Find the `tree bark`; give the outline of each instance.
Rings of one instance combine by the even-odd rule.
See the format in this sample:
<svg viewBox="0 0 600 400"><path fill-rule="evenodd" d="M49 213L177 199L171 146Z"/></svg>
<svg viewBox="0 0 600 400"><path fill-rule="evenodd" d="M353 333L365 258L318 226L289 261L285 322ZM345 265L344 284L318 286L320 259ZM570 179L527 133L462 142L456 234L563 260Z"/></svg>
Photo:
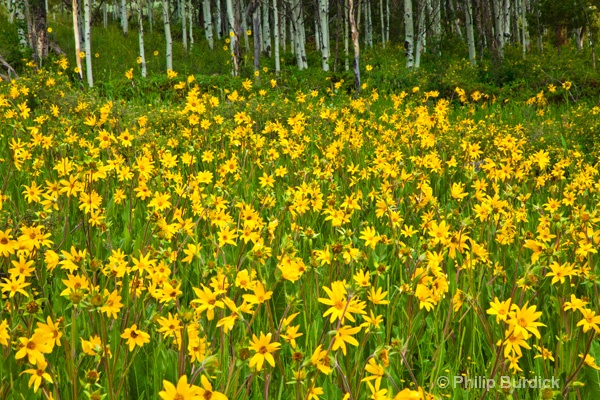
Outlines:
<svg viewBox="0 0 600 400"><path fill-rule="evenodd" d="M153 12L154 10L154 0L148 0L147 5L147 11L150 30L151 35L153 31L154 14Z"/></svg>
<svg viewBox="0 0 600 400"><path fill-rule="evenodd" d="M233 2L233 0L226 0L227 12L228 19L229 23L229 34L231 47L232 61L232 76L238 76L239 70L239 66L238 51L239 47L238 38L239 38L237 30L235 12Z"/></svg>
<svg viewBox="0 0 600 400"><path fill-rule="evenodd" d="M412 9L412 0L404 0L404 12L405 34L405 42L404 46L405 48L406 68L413 68L414 64L414 27Z"/></svg>
<svg viewBox="0 0 600 400"><path fill-rule="evenodd" d="M349 15L348 8L344 6L344 52L345 56L344 63L345 70L348 71L349 69L349 30L348 26L349 22Z"/></svg>
<svg viewBox="0 0 600 400"><path fill-rule="evenodd" d="M253 28L254 63L254 72L260 71L261 38L260 19L261 17L259 0L252 0L252 2L249 6L249 14L252 16Z"/></svg>
<svg viewBox="0 0 600 400"><path fill-rule="evenodd" d="M121 0L121 24L123 32L124 35L128 35L129 28L128 23L128 15L127 4L126 0Z"/></svg>
<svg viewBox="0 0 600 400"><path fill-rule="evenodd" d="M43 61L48 55L48 48L47 25L46 21L47 19L46 9L44 0L33 0L30 8L32 21L27 25L31 28L29 33L32 47L34 60L38 66L41 66Z"/></svg>
<svg viewBox="0 0 600 400"><path fill-rule="evenodd" d="M268 1L265 0L261 6L262 18L262 49L266 56L269 57L271 56L271 34L269 12L269 8Z"/></svg>
<svg viewBox="0 0 600 400"><path fill-rule="evenodd" d="M424 50L425 46L425 37L426 33L425 20L425 12L426 8L423 3L420 8L417 31L418 32L416 44L415 68L420 68L421 55Z"/></svg>
<svg viewBox="0 0 600 400"><path fill-rule="evenodd" d="M80 79L84 79L83 78L82 64L80 54L81 50L80 43L79 17L78 0L72 0L72 5L73 25L75 45L75 53L76 64L79 71L79 75Z"/></svg>
<svg viewBox="0 0 600 400"><path fill-rule="evenodd" d="M321 34L321 38L320 42L321 46L322 62L322 69L325 71L329 71L330 46L329 23L329 0L319 0L319 6L318 10L319 14L319 29Z"/></svg>
<svg viewBox="0 0 600 400"><path fill-rule="evenodd" d="M529 46L529 37L528 24L526 16L527 6L527 0L521 0L521 15L522 27L521 31L522 35L522 50L523 58L525 58L526 53Z"/></svg>
<svg viewBox="0 0 600 400"><path fill-rule="evenodd" d="M468 41L469 60L471 65L474 66L476 65L476 56L475 39L473 25L473 16L472 5L471 0L465 0L465 13L466 29L467 43Z"/></svg>
<svg viewBox="0 0 600 400"><path fill-rule="evenodd" d="M495 25L494 23L495 33L495 44L497 53L501 59L503 57L504 39L504 8L500 1L496 0L492 0L493 6Z"/></svg>
<svg viewBox="0 0 600 400"><path fill-rule="evenodd" d="M189 45L190 49L193 48L194 42L193 30L194 18L194 8L191 0L187 0L188 2L188 14L189 36ZM212 22L211 24L211 35L212 33ZM211 48L212 50L212 45Z"/></svg>
<svg viewBox="0 0 600 400"><path fill-rule="evenodd" d="M305 34L304 19L302 16L302 9L300 0L293 0L292 9L292 22L294 33L294 46L299 70L305 69L308 67L306 55L305 44Z"/></svg>
<svg viewBox="0 0 600 400"><path fill-rule="evenodd" d="M84 0L84 22L85 44L86 73L87 81L89 87L93 87L93 78L91 46L91 7L90 0Z"/></svg>
<svg viewBox="0 0 600 400"><path fill-rule="evenodd" d="M182 44L185 52L189 51L188 50L188 46L187 25L187 13L186 0L179 0L180 17L181 21L182 33Z"/></svg>
<svg viewBox="0 0 600 400"><path fill-rule="evenodd" d="M441 4L440 0L427 0L427 4L428 12L430 18L431 32L431 37L435 48L435 52L438 56L441 55L440 38L441 40Z"/></svg>
<svg viewBox="0 0 600 400"><path fill-rule="evenodd" d="M365 42L368 47L371 48L373 47L373 30L372 15L371 2L370 0L366 0L365 5Z"/></svg>
<svg viewBox="0 0 600 400"><path fill-rule="evenodd" d="M212 50L214 46L213 33L212 20L210 0L203 0L203 15L205 32L205 36L210 48Z"/></svg>
<svg viewBox="0 0 600 400"><path fill-rule="evenodd" d="M145 56L144 37L143 17L142 10L142 0L138 0L138 24L139 52L141 60L141 69L142 77L147 77L146 60Z"/></svg>
<svg viewBox="0 0 600 400"><path fill-rule="evenodd" d="M385 50L386 43L385 30L384 13L383 0L379 0L380 18L381 32L382 38L381 36L382 44L382 45Z"/></svg>
<svg viewBox="0 0 600 400"><path fill-rule="evenodd" d="M167 70L173 70L172 51L172 39L170 25L170 17L169 0L162 0L163 16L164 27L166 46L166 64Z"/></svg>
<svg viewBox="0 0 600 400"><path fill-rule="evenodd" d="M349 0L349 21L353 44L354 54L353 73L354 71L354 80L356 92L356 96L360 95L361 87L360 75L359 62L360 55L359 38L359 33L357 29L355 20L354 15L354 4L353 0Z"/></svg>
<svg viewBox="0 0 600 400"><path fill-rule="evenodd" d="M275 65L275 69L276 75L280 73L280 33L279 16L277 4L277 0L273 0L273 6L274 28L274 47Z"/></svg>
<svg viewBox="0 0 600 400"><path fill-rule="evenodd" d="M221 0L216 0L216 22L217 26L216 29L217 38L220 39L222 38L223 34L222 12L221 5Z"/></svg>

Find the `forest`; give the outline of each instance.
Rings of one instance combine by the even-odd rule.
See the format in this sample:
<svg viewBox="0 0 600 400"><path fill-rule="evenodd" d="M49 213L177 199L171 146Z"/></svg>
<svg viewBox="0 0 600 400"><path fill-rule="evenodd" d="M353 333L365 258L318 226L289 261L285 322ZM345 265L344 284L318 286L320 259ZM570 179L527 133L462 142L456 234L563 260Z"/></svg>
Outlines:
<svg viewBox="0 0 600 400"><path fill-rule="evenodd" d="M88 400L155 399L169 400L286 399L295 400L600 399L600 80L595 43L600 32L599 0L0 0L0 399Z"/></svg>

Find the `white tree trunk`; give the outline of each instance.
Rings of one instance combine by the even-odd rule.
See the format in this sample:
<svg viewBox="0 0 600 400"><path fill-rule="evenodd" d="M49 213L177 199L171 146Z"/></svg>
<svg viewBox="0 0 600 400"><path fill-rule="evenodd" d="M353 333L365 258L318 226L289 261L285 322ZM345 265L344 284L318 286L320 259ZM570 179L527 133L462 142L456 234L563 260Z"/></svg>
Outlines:
<svg viewBox="0 0 600 400"><path fill-rule="evenodd" d="M370 48L374 47L373 46L373 32L372 15L371 2L372 1L368 0L367 1L365 5L365 16L366 14L365 22L366 24L365 29L365 39L366 45Z"/></svg>
<svg viewBox="0 0 600 400"><path fill-rule="evenodd" d="M290 51L294 54L296 54L295 43L295 32L293 24L293 17L290 16L289 21L288 19L290 42Z"/></svg>
<svg viewBox="0 0 600 400"><path fill-rule="evenodd" d="M262 48L269 58L271 55L271 33L269 17L269 6L267 2L266 2L261 5L262 17Z"/></svg>
<svg viewBox="0 0 600 400"><path fill-rule="evenodd" d="M298 68L302 70L308 67L306 55L305 44L305 34L304 19L302 15L302 9L300 0L293 0L292 7L293 24L294 34L294 46L297 58Z"/></svg>
<svg viewBox="0 0 600 400"><path fill-rule="evenodd" d="M90 0L84 0L84 21L85 43L86 72L88 87L93 87L93 76L92 65L91 42L91 9Z"/></svg>
<svg viewBox="0 0 600 400"><path fill-rule="evenodd" d="M389 42L390 41L389 37L390 19L390 0L386 0L386 31L385 38L386 42Z"/></svg>
<svg viewBox="0 0 600 400"><path fill-rule="evenodd" d="M473 16L472 5L471 0L465 0L465 13L466 29L467 43L468 41L469 60L471 65L474 66L476 65L476 54L475 39L473 25Z"/></svg>
<svg viewBox="0 0 600 400"><path fill-rule="evenodd" d="M203 12L204 20L205 36L210 48L212 50L214 46L213 31L212 20L210 0L203 0Z"/></svg>
<svg viewBox="0 0 600 400"><path fill-rule="evenodd" d="M238 62L236 53L235 49L238 44L238 34L235 29L236 29L235 18L233 4L233 0L226 0L227 14L228 19L229 23L229 28L228 32L232 32L228 36L230 37L230 41L233 67L232 65L232 75L237 76L239 71L238 70Z"/></svg>
<svg viewBox="0 0 600 400"><path fill-rule="evenodd" d="M185 52L186 51L187 53L188 47L187 24L187 13L186 9L187 1L185 0L179 0L179 10L181 22L182 32L182 44Z"/></svg>
<svg viewBox="0 0 600 400"><path fill-rule="evenodd" d="M503 11L502 15L503 21L503 29L504 27L503 36L504 44L510 40L511 34L511 6L512 8L511 0L503 0Z"/></svg>
<svg viewBox="0 0 600 400"><path fill-rule="evenodd" d="M344 6L344 50L345 58L344 62L345 70L348 71L349 69L349 29L348 25L349 17L348 9Z"/></svg>
<svg viewBox="0 0 600 400"><path fill-rule="evenodd" d="M189 35L189 45L190 49L193 48L194 42L193 30L194 14L194 9L192 5L192 1L188 0L188 15ZM211 26L212 28L212 24L211 22ZM211 48L212 50L212 45Z"/></svg>
<svg viewBox="0 0 600 400"><path fill-rule="evenodd" d="M383 0L379 0L380 15L381 35L382 45L385 50L386 43L385 30L384 13Z"/></svg>
<svg viewBox="0 0 600 400"><path fill-rule="evenodd" d="M27 32L22 26L26 24L25 12L24 7L25 5L23 1L18 1L15 3L13 3L13 8L14 18L19 22L17 30L19 39L20 46L24 48L28 46L29 42Z"/></svg>
<svg viewBox="0 0 600 400"><path fill-rule="evenodd" d="M319 28L321 35L321 39L322 67L324 71L329 71L330 46L329 23L329 0L319 0Z"/></svg>
<svg viewBox="0 0 600 400"><path fill-rule="evenodd" d="M273 6L274 28L274 47L275 65L275 69L277 75L280 71L280 36L279 16L277 4L277 0L273 0Z"/></svg>
<svg viewBox="0 0 600 400"><path fill-rule="evenodd" d="M501 57L503 56L504 38L504 26L503 9L501 1L493 1L493 7L495 22L495 29L494 34L495 32L496 49Z"/></svg>
<svg viewBox="0 0 600 400"><path fill-rule="evenodd" d="M405 34L405 47L406 67L411 69L414 65L414 28L412 8L412 0L404 0L404 12Z"/></svg>
<svg viewBox="0 0 600 400"><path fill-rule="evenodd" d="M166 46L166 64L167 70L173 70L172 51L172 39L170 25L170 19L169 0L162 0L163 16L164 27Z"/></svg>
<svg viewBox="0 0 600 400"><path fill-rule="evenodd" d="M526 16L527 4L527 0L521 0L521 10L522 32L522 46L523 58L525 58L530 39L529 40L528 24Z"/></svg>
<svg viewBox="0 0 600 400"><path fill-rule="evenodd" d="M427 6L430 20L431 30L431 36L437 52L439 56L441 53L440 49L441 27L441 4L440 0L427 0Z"/></svg>
<svg viewBox="0 0 600 400"><path fill-rule="evenodd" d="M244 39L244 47L247 51L249 48L249 39L247 33L246 33L248 29L248 24L245 17L244 18L243 16L242 21L241 33Z"/></svg>
<svg viewBox="0 0 600 400"><path fill-rule="evenodd" d="M128 13L127 4L126 0L121 0L121 24L123 32L124 35L128 35L129 26L128 25Z"/></svg>
<svg viewBox="0 0 600 400"><path fill-rule="evenodd" d="M454 18L453 20L454 24L454 29L461 39L463 38L461 27L460 27L458 18ZM456 15L454 4L453 0L449 0L448 3L448 7L449 5L451 15ZM497 0L490 0L494 2L499 1Z"/></svg>
<svg viewBox="0 0 600 400"><path fill-rule="evenodd" d="M146 77L147 75L146 63L144 43L144 30L143 25L142 0L138 0L138 22L139 28L138 26L139 48L139 52L141 60L141 69L142 77Z"/></svg>
<svg viewBox="0 0 600 400"><path fill-rule="evenodd" d="M154 13L153 15L154 7L154 0L148 0L147 3L147 15L149 23L150 31L151 35L153 31Z"/></svg>
<svg viewBox="0 0 600 400"><path fill-rule="evenodd" d="M14 23L15 17L15 6L12 1L13 0L6 0L5 5L6 9L8 13L8 22L12 24Z"/></svg>
<svg viewBox="0 0 600 400"><path fill-rule="evenodd" d="M73 25L74 32L75 48L75 54L76 63L79 73L80 79L83 79L83 75L81 58L80 56L81 48L79 24L79 11L78 0L73 0L72 3Z"/></svg>
<svg viewBox="0 0 600 400"><path fill-rule="evenodd" d="M354 79L357 96L360 92L361 88L360 77L359 60L360 54L359 39L359 35L354 16L354 7L353 0L349 0L349 21L352 38L354 53L354 61L353 65ZM360 13L360 10L357 11Z"/></svg>
<svg viewBox="0 0 600 400"><path fill-rule="evenodd" d="M222 38L223 27L222 18L221 0L216 0L216 30L217 38L220 39Z"/></svg>
<svg viewBox="0 0 600 400"><path fill-rule="evenodd" d="M106 29L108 25L108 13L107 9L108 5L107 4L103 4L102 6L103 22L103 27Z"/></svg>
<svg viewBox="0 0 600 400"><path fill-rule="evenodd" d="M418 32L417 38L415 60L415 68L420 68L421 55L424 51L425 45L425 37L426 33L425 20L425 8L422 4L419 15L417 32Z"/></svg>
<svg viewBox="0 0 600 400"><path fill-rule="evenodd" d="M288 22L287 24L288 19L285 13L285 1L283 4L284 11L283 12L283 18L280 18L281 25L280 29L281 33L281 43L283 52L285 53L287 48L287 30Z"/></svg>
<svg viewBox="0 0 600 400"><path fill-rule="evenodd" d="M319 15L318 7L315 12L314 24L315 26L315 36L314 34L315 40L315 49L318 51L322 50L321 49L321 45L320 41L321 37L320 26L319 18L318 13Z"/></svg>

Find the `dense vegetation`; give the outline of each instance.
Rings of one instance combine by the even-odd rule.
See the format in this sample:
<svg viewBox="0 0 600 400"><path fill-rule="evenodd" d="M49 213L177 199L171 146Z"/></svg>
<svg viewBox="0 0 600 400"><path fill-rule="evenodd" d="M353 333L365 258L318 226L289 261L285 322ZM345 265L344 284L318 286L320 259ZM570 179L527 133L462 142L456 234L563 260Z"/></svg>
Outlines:
<svg viewBox="0 0 600 400"><path fill-rule="evenodd" d="M600 326L598 286L600 218L598 73L591 68L589 50L565 44L559 53L548 44L543 55L507 45L501 62L485 54L474 67L454 36L446 37L444 57L425 52L420 69L407 69L398 43L365 51L361 57L362 91L357 93L341 52L336 69L297 71L294 55L284 53L279 75L267 56L256 74L250 50L243 54L240 76L232 77L226 38L212 51L201 41L187 52L174 45L174 70L164 72L162 32L147 33L148 77L140 77L135 35L125 36L113 25L93 35L96 87L88 89L75 71L69 21L59 15L48 23L50 36L67 54L52 55L39 67L15 44L16 32L0 21L0 51L19 73L19 79L0 84L0 399L274 399L596 398L600 392Z"/></svg>

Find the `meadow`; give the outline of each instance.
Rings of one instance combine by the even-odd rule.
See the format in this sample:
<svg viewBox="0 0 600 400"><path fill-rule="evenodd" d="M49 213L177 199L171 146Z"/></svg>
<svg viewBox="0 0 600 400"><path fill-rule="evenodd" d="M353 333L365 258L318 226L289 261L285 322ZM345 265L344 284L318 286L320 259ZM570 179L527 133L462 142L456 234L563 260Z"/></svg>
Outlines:
<svg viewBox="0 0 600 400"><path fill-rule="evenodd" d="M560 78L520 100L456 84L443 92L416 85L379 89L388 67L366 60L360 96L348 89L349 80L327 77L311 86L274 74L268 66L254 76L238 78L209 77L173 71L142 79L134 59L96 91L82 89L67 58L56 58L39 70L30 62L19 79L0 84L0 399L399 399L588 399L600 396L600 325L598 283L600 228L597 136L600 107L577 98L584 85Z"/></svg>

